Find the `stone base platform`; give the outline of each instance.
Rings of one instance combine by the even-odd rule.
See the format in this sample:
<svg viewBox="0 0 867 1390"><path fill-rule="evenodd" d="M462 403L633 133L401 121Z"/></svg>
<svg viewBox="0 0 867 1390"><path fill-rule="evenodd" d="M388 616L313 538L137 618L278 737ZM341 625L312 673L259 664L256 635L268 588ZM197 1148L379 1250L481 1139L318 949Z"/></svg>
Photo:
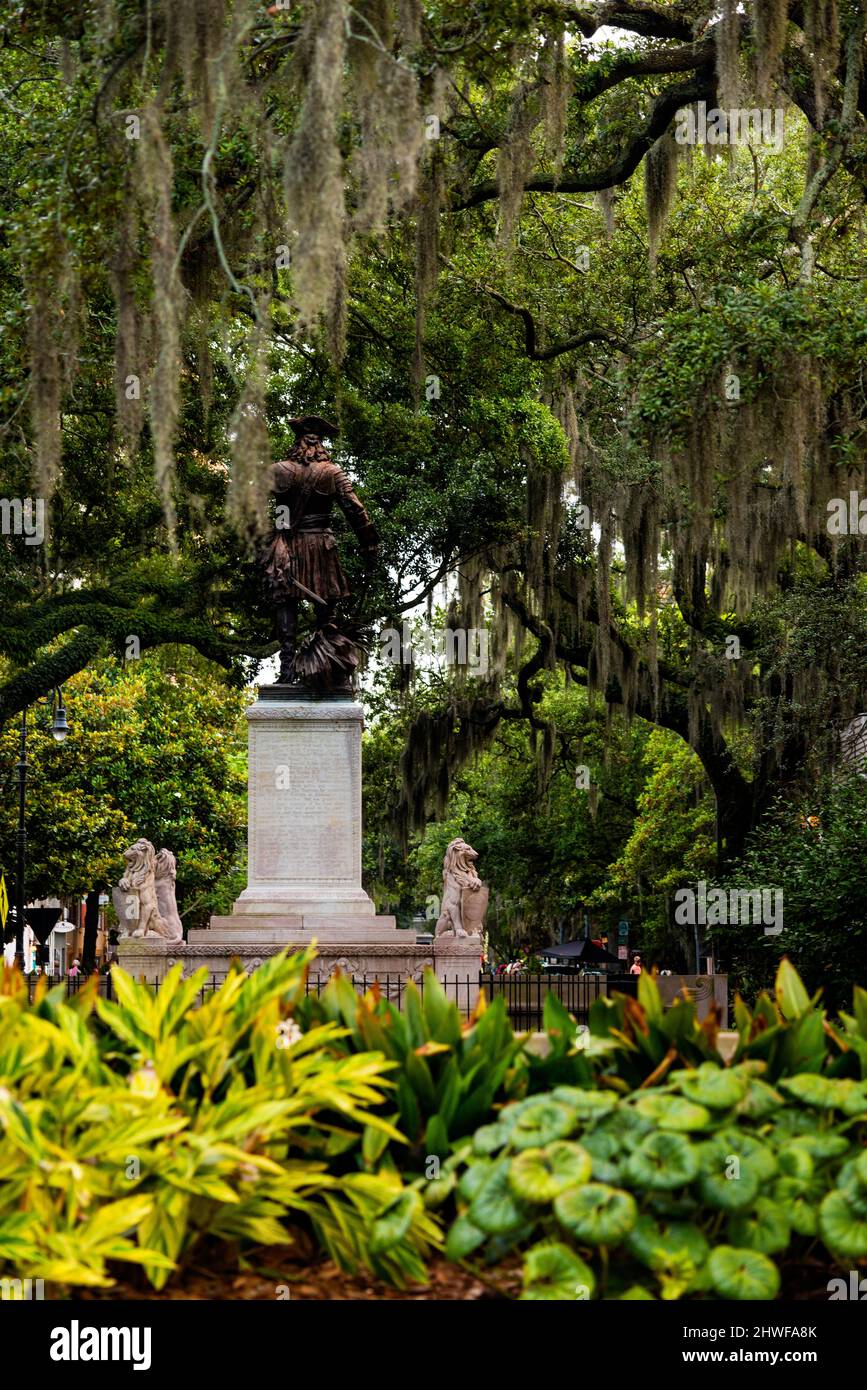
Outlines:
<svg viewBox="0 0 867 1390"><path fill-rule="evenodd" d="M264 690L246 712L248 724L248 880L229 916L213 916L207 929L190 930L188 942L168 943L162 937L123 938L118 945L119 964L135 977L158 983L177 961L187 975L203 966L218 983L225 977L234 958L248 971L287 948L292 952L315 943L317 956L310 969L311 981L325 981L336 967L353 977L360 988L378 981L391 998L399 998L406 979L420 980L429 966L467 1013L477 1002L481 939L442 936L432 942L418 942L414 931L397 930L394 916L377 915L376 906L362 886L361 747L363 711L347 691L330 701L317 701L292 688L278 686Z"/></svg>
<svg viewBox="0 0 867 1390"><path fill-rule="evenodd" d="M173 965L181 961L184 977L203 966L217 983L225 978L232 960L237 959L248 972L285 949L296 950L315 942L317 955L310 968L310 979L323 984L336 968L351 976L358 988L369 987L378 979L383 993L398 999L407 980L421 982L424 970L431 967L449 995L465 1013L472 1012L479 994L480 944L478 938L442 937L430 943L417 943L414 933L395 929L376 938L373 926L366 937L359 928L342 927L338 941L303 927L285 931L272 924L271 930L214 928L190 932L189 942L169 943L159 937L123 938L118 945L118 964L135 978L158 984ZM226 918L226 922L236 924L238 918Z"/></svg>

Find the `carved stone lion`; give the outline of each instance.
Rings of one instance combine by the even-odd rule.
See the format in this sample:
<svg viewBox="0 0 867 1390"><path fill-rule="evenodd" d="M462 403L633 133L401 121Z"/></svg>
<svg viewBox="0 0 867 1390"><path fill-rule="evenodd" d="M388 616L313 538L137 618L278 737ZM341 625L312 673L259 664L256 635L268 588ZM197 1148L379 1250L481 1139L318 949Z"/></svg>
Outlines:
<svg viewBox="0 0 867 1390"><path fill-rule="evenodd" d="M437 937L448 934L458 937L480 936L488 897L488 888L481 882L475 867L477 852L462 839L458 838L452 841L446 850L443 867L443 892L442 909L434 931Z"/></svg>
<svg viewBox="0 0 867 1390"><path fill-rule="evenodd" d="M113 895L121 927L126 929L122 934L134 937L155 936L168 937L169 929L160 915L157 899L155 881L156 852L152 843L142 837L124 852L126 871Z"/></svg>
<svg viewBox="0 0 867 1390"><path fill-rule="evenodd" d="M168 941L175 942L183 940L183 926L177 909L175 885L176 879L176 858L170 850L163 848L157 852L155 862L155 886L159 915L165 927L165 936Z"/></svg>

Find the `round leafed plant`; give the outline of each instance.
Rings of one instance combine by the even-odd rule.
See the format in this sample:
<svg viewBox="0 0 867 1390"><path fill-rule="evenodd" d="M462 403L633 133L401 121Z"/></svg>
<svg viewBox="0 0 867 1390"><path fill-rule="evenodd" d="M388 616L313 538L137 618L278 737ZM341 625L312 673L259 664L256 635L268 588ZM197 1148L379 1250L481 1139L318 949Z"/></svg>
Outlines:
<svg viewBox="0 0 867 1390"><path fill-rule="evenodd" d="M867 1216L856 1209L845 1191L838 1189L829 1193L820 1204L818 1215L819 1231L827 1246L838 1256L850 1259L867 1259Z"/></svg>
<svg viewBox="0 0 867 1390"><path fill-rule="evenodd" d="M765 1255L755 1250L739 1249L724 1245L716 1248L712 1251L708 1261L708 1269L714 1290L724 1299L770 1301L776 1297L780 1286L780 1275L774 1263Z"/></svg>
<svg viewBox="0 0 867 1390"><path fill-rule="evenodd" d="M711 1117L708 1109L680 1096L653 1094L640 1097L635 1107L639 1114L654 1122L660 1129L681 1132L702 1129L710 1123Z"/></svg>
<svg viewBox="0 0 867 1390"><path fill-rule="evenodd" d="M785 1208L779 1201L759 1195L750 1211L733 1214L728 1221L728 1236L738 1247L747 1248L769 1254L780 1252L786 1249L790 1240L791 1223Z"/></svg>
<svg viewBox="0 0 867 1390"><path fill-rule="evenodd" d="M637 1206L632 1196L627 1192L597 1183L590 1183L583 1187L567 1191L555 1199L554 1210L558 1222L577 1240L593 1245L613 1245L618 1243L629 1233L637 1218Z"/></svg>
<svg viewBox="0 0 867 1390"><path fill-rule="evenodd" d="M699 1166L696 1149L683 1135L659 1131L646 1137L630 1156L625 1167L625 1176L632 1185L656 1191L665 1191L684 1186L696 1176Z"/></svg>
<svg viewBox="0 0 867 1390"><path fill-rule="evenodd" d="M595 1285L595 1276L591 1268L567 1246L558 1242L543 1242L527 1251L524 1264L522 1300L555 1301L587 1300L591 1298Z"/></svg>
<svg viewBox="0 0 867 1390"><path fill-rule="evenodd" d="M517 1203L508 1181L510 1159L502 1159L493 1165L472 1202L467 1213L469 1220L488 1235L499 1235L514 1231L524 1221L524 1215Z"/></svg>
<svg viewBox="0 0 867 1390"><path fill-rule="evenodd" d="M713 1109L729 1109L743 1100L747 1092L748 1078L712 1063L703 1063L698 1069L675 1074L672 1079L679 1087L683 1095L696 1104Z"/></svg>
<svg viewBox="0 0 867 1390"><path fill-rule="evenodd" d="M518 1154L512 1159L509 1170L509 1183L514 1193L522 1200L533 1203L548 1203L562 1192L585 1183L591 1176L591 1157L580 1145L564 1141L557 1141L543 1149L528 1149Z"/></svg>
<svg viewBox="0 0 867 1390"><path fill-rule="evenodd" d="M518 1150L542 1146L568 1135L577 1127L577 1114L567 1104L544 1098L523 1105L516 1120L510 1127L509 1139L512 1147Z"/></svg>

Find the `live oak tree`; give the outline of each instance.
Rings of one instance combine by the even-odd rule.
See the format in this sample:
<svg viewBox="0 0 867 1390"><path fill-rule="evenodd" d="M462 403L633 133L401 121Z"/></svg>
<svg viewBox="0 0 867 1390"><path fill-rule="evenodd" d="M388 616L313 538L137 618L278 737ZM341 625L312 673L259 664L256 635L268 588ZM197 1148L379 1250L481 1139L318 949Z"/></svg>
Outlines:
<svg viewBox="0 0 867 1390"><path fill-rule="evenodd" d="M632 832L646 775L645 752L651 730L643 721L610 720L574 688L547 690L541 709L557 725L559 744L545 778L532 753L533 730L520 720L502 720L486 748L454 774L442 820L427 823L422 834L411 838L407 857L400 856L394 832L402 789L397 765L408 725L424 711L436 711L446 695L445 683L432 676L400 700L367 698L372 723L364 737L364 867L368 886L382 911L400 910L407 915L428 908L435 922L442 890L443 855L450 840L459 835L469 841L479 853L479 872L492 889L486 928L490 948L500 959L550 943L552 929L566 939L582 934L588 903ZM631 882L625 893L611 891L597 920L602 930L635 899ZM678 813L673 797L669 812Z"/></svg>
<svg viewBox="0 0 867 1390"><path fill-rule="evenodd" d="M9 538L0 636L0 721L104 651L183 640L241 677L246 659L272 649L252 561L266 519L267 459L282 448L291 408L338 410L345 430L340 448L381 521L389 564L367 596L369 610L398 618L457 575L451 623L492 626L492 678L459 683L408 727L402 819L418 824L446 800L452 774L510 718L530 723L545 771L561 736L539 700L559 670L601 702L677 732L696 750L716 796L718 855L733 855L776 790L836 753L836 730L864 700L864 535L828 532L828 503L865 490L863 365L867 335L863 245L867 101L864 0L695 4L334 0L284 5L57 2L6 10L0 52L0 166L9 225L0 252L4 322L4 494L49 502L46 545ZM781 108L787 138L776 152L754 135L744 147L678 144L679 112ZM755 737L750 761L732 755L730 729L747 723Z"/></svg>

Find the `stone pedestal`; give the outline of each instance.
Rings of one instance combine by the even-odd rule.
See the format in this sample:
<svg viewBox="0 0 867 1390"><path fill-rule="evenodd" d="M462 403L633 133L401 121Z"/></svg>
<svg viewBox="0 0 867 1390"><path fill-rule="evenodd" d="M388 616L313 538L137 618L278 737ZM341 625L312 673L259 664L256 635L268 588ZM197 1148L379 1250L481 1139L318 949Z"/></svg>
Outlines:
<svg viewBox="0 0 867 1390"><path fill-rule="evenodd" d="M315 942L318 956L310 975L321 980L338 967L361 983L377 980L396 998L405 979L421 980L424 969L431 966L463 1009L472 1010L478 994L480 939L443 936L433 942L416 943L415 932L398 930L393 916L379 915L361 883L361 760L362 706L351 700L274 699L274 689L248 709L248 882L229 916L213 916L208 929L192 930L186 943L167 943L158 938L126 939L119 944L119 963L137 977L158 980L175 961L182 961L185 974L204 965L215 979L223 979L234 957L250 970L287 947L295 950Z"/></svg>
<svg viewBox="0 0 867 1390"><path fill-rule="evenodd" d="M137 980L143 979L150 983L160 982L168 968L167 960L169 945L164 938L158 936L137 938L126 937L120 939L117 948L118 963L123 969Z"/></svg>
<svg viewBox="0 0 867 1390"><path fill-rule="evenodd" d="M353 701L259 700L248 709L248 885L234 905L233 914L322 918L374 917L375 906L361 885L361 759L362 707Z"/></svg>

